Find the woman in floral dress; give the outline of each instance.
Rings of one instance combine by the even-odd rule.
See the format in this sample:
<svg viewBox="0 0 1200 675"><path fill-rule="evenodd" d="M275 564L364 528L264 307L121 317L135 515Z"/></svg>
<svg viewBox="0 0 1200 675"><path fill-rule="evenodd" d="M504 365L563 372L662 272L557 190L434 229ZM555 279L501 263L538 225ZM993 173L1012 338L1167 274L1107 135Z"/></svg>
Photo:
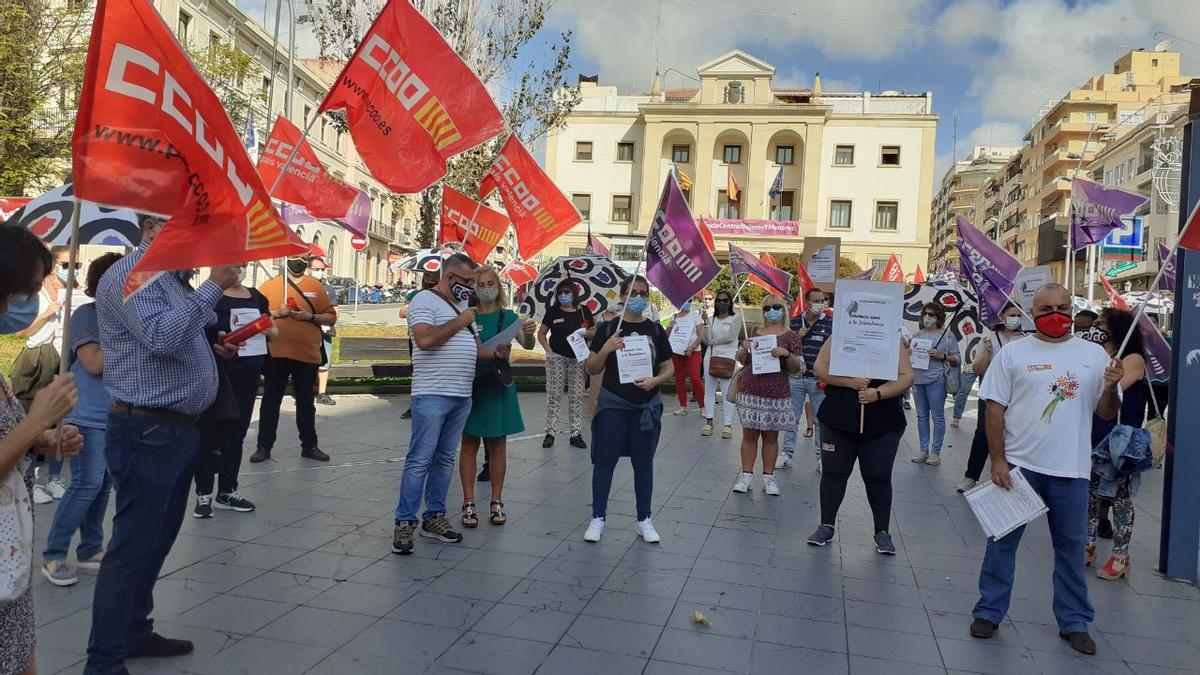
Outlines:
<svg viewBox="0 0 1200 675"><path fill-rule="evenodd" d="M82 448L83 440L76 427L64 426L62 433L48 430L63 419L75 405L76 395L72 375L59 377L38 392L26 416L5 379L0 375L0 557L0 632L0 673L31 673L35 671L35 626L30 578L32 567L32 530L13 526L19 521L31 522L33 462L28 453L50 454L55 452L65 457L75 456ZM45 277L52 271L53 259L42 243L25 228L0 225L0 334L11 334L24 329L37 316L37 294Z"/></svg>

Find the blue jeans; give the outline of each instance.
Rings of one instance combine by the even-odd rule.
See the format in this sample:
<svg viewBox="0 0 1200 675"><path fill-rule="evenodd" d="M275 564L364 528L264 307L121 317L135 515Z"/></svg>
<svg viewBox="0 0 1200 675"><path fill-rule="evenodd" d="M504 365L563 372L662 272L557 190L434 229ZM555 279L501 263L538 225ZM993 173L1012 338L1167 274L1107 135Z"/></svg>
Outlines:
<svg viewBox="0 0 1200 675"><path fill-rule="evenodd" d="M957 420L961 420L967 404L969 395L976 379L976 375L972 372L960 371L960 387L958 392L954 396L953 419Z"/></svg>
<svg viewBox="0 0 1200 675"><path fill-rule="evenodd" d="M425 505L424 520L446 513L445 500L454 471L456 451L459 447L463 430L471 409L471 398L439 395L417 395L411 399L412 421L412 434L400 486L400 494L395 516L395 522L417 522L423 494Z"/></svg>
<svg viewBox="0 0 1200 675"><path fill-rule="evenodd" d="M946 427L944 409L946 394L944 378L939 378L933 382L926 384L915 384L912 388L916 405L920 451L940 455ZM933 421L933 435L930 439L930 417Z"/></svg>
<svg viewBox="0 0 1200 675"><path fill-rule="evenodd" d="M1060 478L1021 469L1023 475L1049 508L1047 519L1054 553L1053 588L1053 610L1061 633L1087 631L1088 625L1094 618L1094 611L1088 597L1084 563L1088 523L1089 480L1082 478ZM1018 548L1025 526L996 541L989 540L979 578L980 598L973 611L973 616L998 624L1003 620L1009 608Z"/></svg>
<svg viewBox="0 0 1200 675"><path fill-rule="evenodd" d="M797 419L798 426L797 430L790 431L785 433L781 451L789 457L793 457L798 441L798 430L799 426L806 426L804 415L804 406L806 397L812 404L814 417L817 413L825 397L824 389L819 386L819 382L816 378L807 376L800 378L789 378L792 405ZM813 453L820 460L820 425L816 423L814 419Z"/></svg>
<svg viewBox="0 0 1200 675"><path fill-rule="evenodd" d="M92 625L85 674L104 675L125 672L124 663L128 651L148 639L152 632L153 588L182 524L199 449L199 433L196 427L165 418L110 412L107 424L106 444L108 464L116 492L116 509L109 546L95 586Z"/></svg>
<svg viewBox="0 0 1200 675"><path fill-rule="evenodd" d="M57 506L48 536L47 546L43 554L44 561L65 561L72 537L77 529L80 533L80 542L76 551L77 558L83 560L94 556L103 550L103 525L111 489L111 480L107 471L105 440L106 431L102 428L78 427L84 439L84 450L71 460L71 480L62 499Z"/></svg>

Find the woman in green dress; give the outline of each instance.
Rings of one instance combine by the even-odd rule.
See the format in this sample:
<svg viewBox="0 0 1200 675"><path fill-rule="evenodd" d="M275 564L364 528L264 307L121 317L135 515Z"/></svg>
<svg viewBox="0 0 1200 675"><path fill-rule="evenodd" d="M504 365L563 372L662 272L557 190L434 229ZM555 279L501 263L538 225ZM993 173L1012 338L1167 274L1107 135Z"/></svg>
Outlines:
<svg viewBox="0 0 1200 675"><path fill-rule="evenodd" d="M479 377L494 367L491 361L480 361L477 365L477 375L472 392L472 407L464 429L459 469L464 496L462 523L464 527L473 528L480 522L474 494L478 450L482 439L485 446L490 470L491 499L489 520L494 526L506 523L502 493L506 469L506 436L524 431L515 385L504 386L491 377ZM523 320L506 307L507 303L497 271L492 266L484 265L477 268L475 291L478 302L476 311L475 330L480 340L485 342L515 323L523 321L523 330L518 335L518 341L526 349L533 349L537 324L534 320Z"/></svg>

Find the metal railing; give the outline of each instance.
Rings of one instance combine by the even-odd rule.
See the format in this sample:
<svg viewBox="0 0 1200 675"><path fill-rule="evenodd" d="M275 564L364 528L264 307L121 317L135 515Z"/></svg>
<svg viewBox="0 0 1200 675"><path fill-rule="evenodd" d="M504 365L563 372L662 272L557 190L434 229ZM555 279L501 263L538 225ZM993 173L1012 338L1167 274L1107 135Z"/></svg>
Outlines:
<svg viewBox="0 0 1200 675"><path fill-rule="evenodd" d="M396 235L396 230L394 224L388 224L376 219L371 219L369 223L368 232L384 239L389 242L395 241Z"/></svg>

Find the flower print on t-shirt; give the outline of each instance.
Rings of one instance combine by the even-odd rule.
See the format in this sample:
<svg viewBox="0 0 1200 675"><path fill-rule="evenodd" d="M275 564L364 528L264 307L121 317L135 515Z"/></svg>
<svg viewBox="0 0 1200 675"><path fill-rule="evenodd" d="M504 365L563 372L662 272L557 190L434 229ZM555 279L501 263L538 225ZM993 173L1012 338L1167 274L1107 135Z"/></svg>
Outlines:
<svg viewBox="0 0 1200 675"><path fill-rule="evenodd" d="M1058 404L1066 400L1071 400L1075 398L1079 385L1078 379L1068 370L1065 375L1058 377L1050 384L1049 391L1053 397L1042 413L1041 418L1044 423L1050 424L1054 412Z"/></svg>

